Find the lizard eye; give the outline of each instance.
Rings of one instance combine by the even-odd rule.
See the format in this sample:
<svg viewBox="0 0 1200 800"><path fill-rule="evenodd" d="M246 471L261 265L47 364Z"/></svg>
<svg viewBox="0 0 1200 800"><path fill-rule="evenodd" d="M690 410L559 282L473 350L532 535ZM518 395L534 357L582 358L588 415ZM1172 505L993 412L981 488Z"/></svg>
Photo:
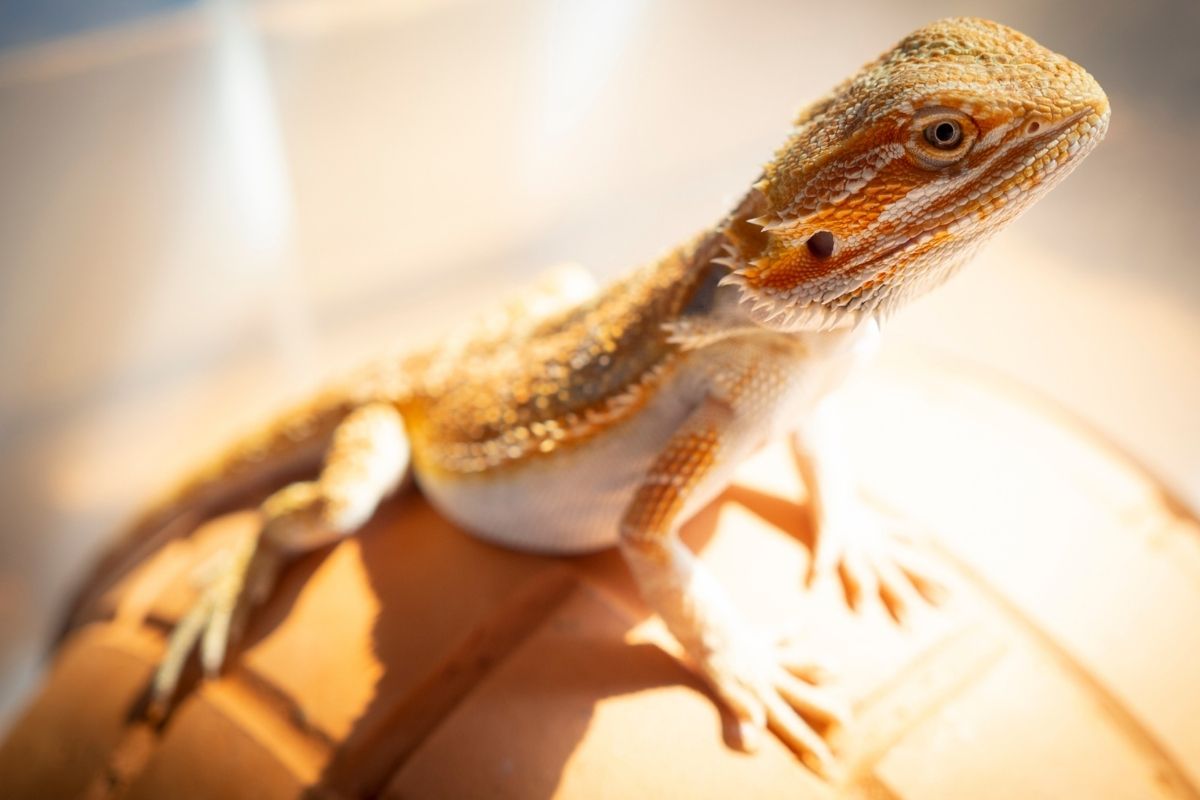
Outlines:
<svg viewBox="0 0 1200 800"><path fill-rule="evenodd" d="M933 170L945 168L959 161L969 153L978 135L978 129L971 117L956 109L944 107L929 107L919 110L912 120L907 148L913 159L924 168Z"/></svg>
<svg viewBox="0 0 1200 800"><path fill-rule="evenodd" d="M927 126L924 130L925 140L940 150L954 150L962 140L962 131L960 126L956 121L942 120Z"/></svg>

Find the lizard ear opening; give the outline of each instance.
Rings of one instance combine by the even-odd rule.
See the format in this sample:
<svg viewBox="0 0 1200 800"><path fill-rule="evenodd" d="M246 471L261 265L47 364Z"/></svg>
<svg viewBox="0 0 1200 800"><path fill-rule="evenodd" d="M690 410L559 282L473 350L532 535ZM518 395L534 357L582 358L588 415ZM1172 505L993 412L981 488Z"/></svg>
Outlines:
<svg viewBox="0 0 1200 800"><path fill-rule="evenodd" d="M832 232L825 230L820 230L815 233L806 241L806 245L810 253L815 257L819 259L827 258L832 255L836 244L836 240Z"/></svg>

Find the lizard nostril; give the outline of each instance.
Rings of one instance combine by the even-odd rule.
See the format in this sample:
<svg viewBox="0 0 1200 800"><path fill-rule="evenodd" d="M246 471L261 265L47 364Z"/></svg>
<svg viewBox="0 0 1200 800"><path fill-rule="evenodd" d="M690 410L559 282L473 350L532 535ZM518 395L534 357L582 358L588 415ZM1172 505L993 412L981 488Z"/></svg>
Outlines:
<svg viewBox="0 0 1200 800"><path fill-rule="evenodd" d="M832 254L835 244L835 236L829 231L823 230L815 233L806 242L808 249L813 256L823 259L828 257Z"/></svg>

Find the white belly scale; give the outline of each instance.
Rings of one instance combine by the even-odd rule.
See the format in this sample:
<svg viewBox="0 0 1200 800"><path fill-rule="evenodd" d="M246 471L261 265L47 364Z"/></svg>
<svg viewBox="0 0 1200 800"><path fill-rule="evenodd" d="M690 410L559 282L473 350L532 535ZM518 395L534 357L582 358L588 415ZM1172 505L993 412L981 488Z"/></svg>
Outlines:
<svg viewBox="0 0 1200 800"><path fill-rule="evenodd" d="M637 413L602 434L569 449L494 472L451 477L416 475L418 486L441 513L479 537L511 548L554 554L585 553L617 544L620 517L651 463L692 410L693 402L682 393L665 387Z"/></svg>
<svg viewBox="0 0 1200 800"><path fill-rule="evenodd" d="M556 555L581 554L617 545L621 518L650 465L696 406L704 390L688 379L688 365L683 368L631 417L590 440L527 463L472 475L415 475L419 488L441 513L476 536L509 548ZM736 465L769 438L794 428L830 390L840 383L851 365L870 349L878 335L874 322L846 336L814 335L813 348L791 390L727 452L725 462L695 492L685 508L685 518L715 497L726 485Z"/></svg>

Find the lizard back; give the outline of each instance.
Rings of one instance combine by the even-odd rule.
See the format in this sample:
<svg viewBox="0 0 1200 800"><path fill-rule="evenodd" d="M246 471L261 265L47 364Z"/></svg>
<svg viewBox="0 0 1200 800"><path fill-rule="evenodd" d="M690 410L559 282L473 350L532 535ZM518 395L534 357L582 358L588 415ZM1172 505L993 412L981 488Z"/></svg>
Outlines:
<svg viewBox="0 0 1200 800"><path fill-rule="evenodd" d="M489 471L572 447L634 414L672 369L677 348L662 324L677 317L692 297L702 276L696 270L698 242L675 250L588 301L519 331L476 337L423 357L412 394L399 404L414 445L414 458L419 471L462 475Z"/></svg>

